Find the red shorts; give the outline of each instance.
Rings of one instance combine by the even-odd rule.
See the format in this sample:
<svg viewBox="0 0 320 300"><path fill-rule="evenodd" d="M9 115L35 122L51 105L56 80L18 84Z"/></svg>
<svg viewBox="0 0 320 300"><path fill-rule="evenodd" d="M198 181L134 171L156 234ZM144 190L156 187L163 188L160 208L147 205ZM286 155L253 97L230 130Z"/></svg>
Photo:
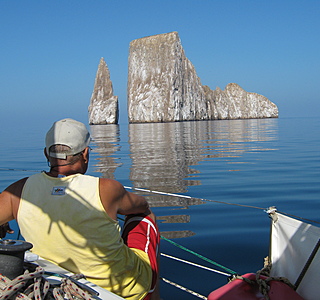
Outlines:
<svg viewBox="0 0 320 300"><path fill-rule="evenodd" d="M139 249L147 253L150 261L150 265L152 270L152 281L151 288L149 293L145 299L149 299L149 297L153 291L155 287L157 281L158 273L158 265L157 258L159 249L160 237L159 231L157 226L153 220L147 216L134 215L127 217L124 226L122 237L126 245L130 248L134 248Z"/></svg>

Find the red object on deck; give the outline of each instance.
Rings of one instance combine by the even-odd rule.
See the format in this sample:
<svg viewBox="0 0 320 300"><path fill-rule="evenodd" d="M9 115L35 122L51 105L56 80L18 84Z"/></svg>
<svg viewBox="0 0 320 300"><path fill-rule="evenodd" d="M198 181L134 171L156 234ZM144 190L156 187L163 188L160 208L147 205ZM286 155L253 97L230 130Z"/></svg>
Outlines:
<svg viewBox="0 0 320 300"><path fill-rule="evenodd" d="M259 289L258 284L250 284L240 279L235 279L235 280L210 293L207 299L210 300L265 300L264 296L260 293ZM286 284L282 282L273 280L269 282L270 289L268 293L270 300L303 300L303 298L294 290ZM256 274L252 273L249 273L242 276L251 280L254 281L256 280ZM261 279L265 279L268 277L260 276Z"/></svg>

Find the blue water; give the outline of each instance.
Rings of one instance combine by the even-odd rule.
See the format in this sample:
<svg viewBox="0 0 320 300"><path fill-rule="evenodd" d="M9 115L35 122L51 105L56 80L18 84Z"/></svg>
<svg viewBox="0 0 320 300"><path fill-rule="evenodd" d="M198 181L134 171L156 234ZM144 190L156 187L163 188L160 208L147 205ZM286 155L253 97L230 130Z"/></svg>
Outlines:
<svg viewBox="0 0 320 300"><path fill-rule="evenodd" d="M263 210L274 205L281 211L320 222L320 118L280 118L274 119L185 122L177 123L90 126L94 141L88 173L118 180L127 187L136 187L191 196L191 199L145 193L149 200L153 210L159 218L159 226L163 236L168 237L174 241L239 273L255 272L263 267L263 258L268 255L269 239L269 217ZM1 131L0 166L1 181L0 190L19 178L31 175L36 170L48 170L43 154L43 137L47 129L26 124L18 130L9 126ZM214 289L227 282L227 277L161 257L161 276L206 296ZM162 241L161 252L215 268L210 264L174 246L166 241ZM161 295L163 299L195 299L197 298L161 281Z"/></svg>

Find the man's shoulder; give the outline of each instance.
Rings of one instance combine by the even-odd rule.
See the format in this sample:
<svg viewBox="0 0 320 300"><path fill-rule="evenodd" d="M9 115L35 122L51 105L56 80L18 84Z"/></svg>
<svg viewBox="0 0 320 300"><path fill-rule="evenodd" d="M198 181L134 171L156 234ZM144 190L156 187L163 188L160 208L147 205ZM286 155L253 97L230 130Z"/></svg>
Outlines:
<svg viewBox="0 0 320 300"><path fill-rule="evenodd" d="M99 178L100 185L116 188L123 187L121 183L113 179L105 178Z"/></svg>
<svg viewBox="0 0 320 300"><path fill-rule="evenodd" d="M108 195L108 198L115 199L117 199L125 194L125 190L122 184L119 182L115 180L106 178L100 178L99 180L99 184L100 194L103 195Z"/></svg>
<svg viewBox="0 0 320 300"><path fill-rule="evenodd" d="M5 191L7 191L11 193L15 194L20 191L21 192L26 182L29 177L24 177L26 178L23 178L13 183L6 188Z"/></svg>
<svg viewBox="0 0 320 300"><path fill-rule="evenodd" d="M15 182L10 185L3 191L2 196L5 198L10 199L10 201L15 202L19 202L21 197L23 188L28 178L28 177L24 178L23 178Z"/></svg>

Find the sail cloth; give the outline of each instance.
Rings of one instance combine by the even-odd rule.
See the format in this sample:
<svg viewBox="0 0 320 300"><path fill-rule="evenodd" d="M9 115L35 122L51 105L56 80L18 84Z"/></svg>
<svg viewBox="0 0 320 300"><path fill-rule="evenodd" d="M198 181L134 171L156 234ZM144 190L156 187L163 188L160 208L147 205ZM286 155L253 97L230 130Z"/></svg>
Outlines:
<svg viewBox="0 0 320 300"><path fill-rule="evenodd" d="M280 277L286 277L292 284L296 283L310 256L317 249L316 247L320 238L320 228L275 212L271 214L272 218L271 237L271 259L272 263L271 276ZM306 273L296 291L306 300L319 300L320 264L320 250L318 249Z"/></svg>

